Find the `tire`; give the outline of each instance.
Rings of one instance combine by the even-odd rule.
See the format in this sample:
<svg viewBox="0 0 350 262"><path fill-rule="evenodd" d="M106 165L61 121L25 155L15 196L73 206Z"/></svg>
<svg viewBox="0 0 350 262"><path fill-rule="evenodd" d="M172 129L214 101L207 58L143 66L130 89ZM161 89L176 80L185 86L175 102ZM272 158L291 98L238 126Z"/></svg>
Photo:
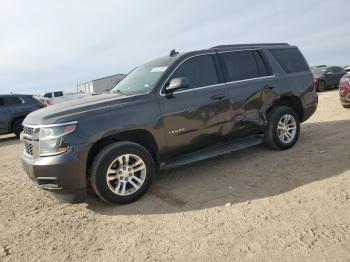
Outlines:
<svg viewBox="0 0 350 262"><path fill-rule="evenodd" d="M268 123L265 131L264 140L264 144L269 147L273 149L279 150L283 150L291 148L297 141L299 136L300 130L300 120L298 115L295 110L289 107L285 106L280 106L272 109L268 114Z"/></svg>
<svg viewBox="0 0 350 262"><path fill-rule="evenodd" d="M140 198L148 189L155 174L155 163L149 152L141 145L135 143L124 141L126 142L117 142L109 145L102 149L94 159L91 170L91 185L96 194L107 203L116 204L125 204L130 203ZM138 165L135 163L141 163Z"/></svg>
<svg viewBox="0 0 350 262"><path fill-rule="evenodd" d="M344 108L350 108L350 105L343 105Z"/></svg>
<svg viewBox="0 0 350 262"><path fill-rule="evenodd" d="M318 92L322 92L326 91L326 85L325 81L320 81L317 85L317 90Z"/></svg>
<svg viewBox="0 0 350 262"><path fill-rule="evenodd" d="M16 119L12 125L12 131L16 136L18 138L20 137L20 133L23 131L23 127L22 125L23 119L17 119L17 121Z"/></svg>

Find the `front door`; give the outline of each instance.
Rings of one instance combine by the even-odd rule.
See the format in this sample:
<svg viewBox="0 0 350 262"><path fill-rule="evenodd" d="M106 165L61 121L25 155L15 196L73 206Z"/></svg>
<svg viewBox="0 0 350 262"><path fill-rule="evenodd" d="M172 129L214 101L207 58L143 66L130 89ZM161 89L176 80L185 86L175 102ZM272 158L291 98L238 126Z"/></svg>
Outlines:
<svg viewBox="0 0 350 262"><path fill-rule="evenodd" d="M175 70L168 79L160 93L159 100L165 134L169 151L174 155L197 149L215 143L230 132L230 123L231 111L227 91L225 84L219 82L215 65L212 54L206 54L193 57L182 62ZM172 78L187 77L190 83L188 88L175 91L172 93L166 93L165 88L170 82Z"/></svg>

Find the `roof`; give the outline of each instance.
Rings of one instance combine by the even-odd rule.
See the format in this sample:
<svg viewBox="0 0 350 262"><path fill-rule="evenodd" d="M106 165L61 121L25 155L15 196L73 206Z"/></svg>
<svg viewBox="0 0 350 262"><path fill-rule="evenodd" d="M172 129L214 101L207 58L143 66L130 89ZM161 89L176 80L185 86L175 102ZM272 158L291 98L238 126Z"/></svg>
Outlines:
<svg viewBox="0 0 350 262"><path fill-rule="evenodd" d="M255 44L239 44L221 45L215 46L210 49L226 49L230 48L234 49L247 48L260 48L265 47L263 48L272 47L286 47L291 46L287 43L259 43Z"/></svg>
<svg viewBox="0 0 350 262"><path fill-rule="evenodd" d="M238 44L220 45L216 46L206 49L190 51L188 52L178 53L173 57L186 56L191 55L205 53L203 52L223 51L239 50L243 49L247 49L268 48L283 48L294 47L286 43L257 43L255 44Z"/></svg>
<svg viewBox="0 0 350 262"><path fill-rule="evenodd" d="M0 96L4 96L8 97L15 96L34 96L30 94L0 94Z"/></svg>

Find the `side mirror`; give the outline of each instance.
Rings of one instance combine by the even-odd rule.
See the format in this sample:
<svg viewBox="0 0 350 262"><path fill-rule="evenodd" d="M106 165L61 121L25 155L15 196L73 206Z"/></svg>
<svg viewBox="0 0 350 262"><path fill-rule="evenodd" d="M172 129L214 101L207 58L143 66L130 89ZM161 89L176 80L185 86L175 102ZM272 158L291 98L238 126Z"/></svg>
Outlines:
<svg viewBox="0 0 350 262"><path fill-rule="evenodd" d="M178 77L180 78L175 78L171 80L169 85L166 87L166 91L168 92L172 92L179 89L188 88L189 86L189 79L186 77Z"/></svg>

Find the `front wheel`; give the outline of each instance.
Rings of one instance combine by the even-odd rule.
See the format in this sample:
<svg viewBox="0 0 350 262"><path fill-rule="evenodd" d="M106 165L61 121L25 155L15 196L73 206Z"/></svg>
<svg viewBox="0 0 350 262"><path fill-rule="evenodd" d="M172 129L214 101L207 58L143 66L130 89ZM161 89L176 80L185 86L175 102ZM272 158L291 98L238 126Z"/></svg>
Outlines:
<svg viewBox="0 0 350 262"><path fill-rule="evenodd" d="M284 106L276 107L271 110L268 115L268 124L265 131L264 142L267 146L274 149L278 149L282 150L290 148L297 142L299 136L300 130L300 120L298 114L292 108Z"/></svg>
<svg viewBox="0 0 350 262"><path fill-rule="evenodd" d="M18 138L20 137L20 133L23 131L23 127L22 125L23 119L18 119L13 123L12 127L12 131L16 136Z"/></svg>
<svg viewBox="0 0 350 262"><path fill-rule="evenodd" d="M146 192L150 185L155 172L155 164L153 159L149 152L142 146L131 142L117 142L107 146L100 151L94 160L91 170L91 184L94 190L100 198L109 203L116 204L124 204L132 202L138 199Z"/></svg>

